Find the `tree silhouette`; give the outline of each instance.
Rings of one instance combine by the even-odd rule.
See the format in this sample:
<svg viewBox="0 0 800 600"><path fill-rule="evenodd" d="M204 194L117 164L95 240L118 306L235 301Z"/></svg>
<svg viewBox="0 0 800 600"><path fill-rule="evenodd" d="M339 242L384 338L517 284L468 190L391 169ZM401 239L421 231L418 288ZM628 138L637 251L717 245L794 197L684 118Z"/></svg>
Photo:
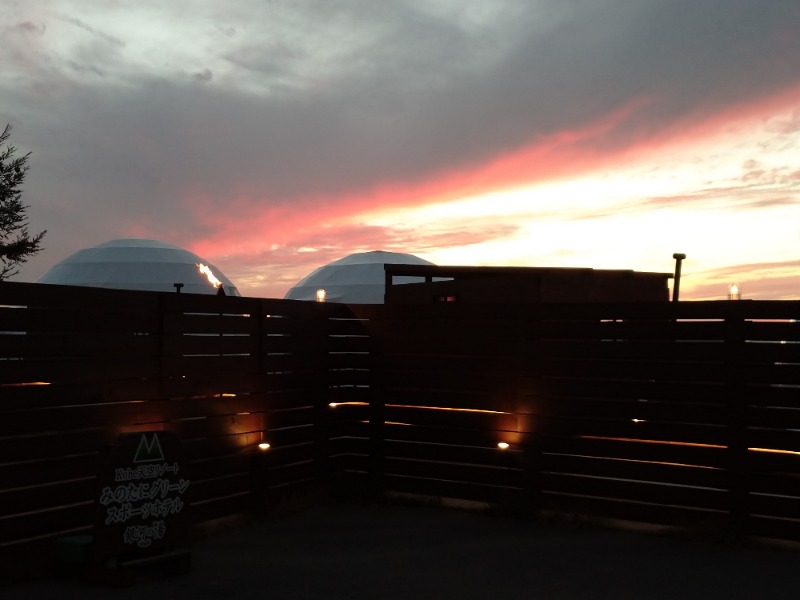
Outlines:
<svg viewBox="0 0 800 600"><path fill-rule="evenodd" d="M30 154L15 158L16 148L7 142L13 128L7 124L0 137L0 281L19 273L19 267L42 249L40 245L46 231L30 236L28 225L27 208L21 201L22 192L21 188L26 176Z"/></svg>

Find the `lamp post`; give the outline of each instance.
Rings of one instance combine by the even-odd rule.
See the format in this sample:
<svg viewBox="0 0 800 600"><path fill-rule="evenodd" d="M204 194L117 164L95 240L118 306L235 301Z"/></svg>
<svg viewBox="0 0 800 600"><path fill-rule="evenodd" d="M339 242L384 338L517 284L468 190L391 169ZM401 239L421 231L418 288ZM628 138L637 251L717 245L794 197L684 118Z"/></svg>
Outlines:
<svg viewBox="0 0 800 600"><path fill-rule="evenodd" d="M686 258L686 254L680 253L674 253L673 256L675 260L675 268L674 279L673 294L672 301L676 303L679 299L680 282L682 261Z"/></svg>
<svg viewBox="0 0 800 600"><path fill-rule="evenodd" d="M728 300L741 300L741 293L739 285L736 283L731 283L728 287Z"/></svg>

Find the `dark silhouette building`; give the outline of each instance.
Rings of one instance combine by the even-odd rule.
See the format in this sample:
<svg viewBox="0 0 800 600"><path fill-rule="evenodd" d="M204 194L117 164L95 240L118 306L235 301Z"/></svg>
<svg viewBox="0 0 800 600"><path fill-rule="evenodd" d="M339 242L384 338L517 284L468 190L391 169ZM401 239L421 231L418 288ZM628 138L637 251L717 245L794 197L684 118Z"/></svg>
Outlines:
<svg viewBox="0 0 800 600"><path fill-rule="evenodd" d="M670 273L637 272L630 270L599 270L588 268L494 267L415 265L385 264L385 304L427 304L441 302L482 303L613 302L669 302L668 280L674 276ZM420 283L396 283L396 278L419 277Z"/></svg>

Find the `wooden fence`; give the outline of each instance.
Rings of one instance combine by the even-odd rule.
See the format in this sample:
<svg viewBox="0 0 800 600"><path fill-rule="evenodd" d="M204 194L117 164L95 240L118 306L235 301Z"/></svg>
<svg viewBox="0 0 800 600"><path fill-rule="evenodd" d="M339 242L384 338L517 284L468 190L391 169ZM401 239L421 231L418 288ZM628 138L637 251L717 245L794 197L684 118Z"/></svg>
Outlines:
<svg viewBox="0 0 800 600"><path fill-rule="evenodd" d="M245 298L124 291L5 282L0 289L0 554L17 558L28 552L46 555L54 539L91 531L95 520L99 470L106 451L122 432L168 430L177 433L190 466L189 507L193 523L250 511L323 477L329 470L326 416L339 388L348 390L350 375L365 367L366 348L359 348L357 341L366 338L347 335L352 323L346 306ZM336 377L335 388L328 389L327 370ZM258 448L262 441L272 445L266 453Z"/></svg>
<svg viewBox="0 0 800 600"><path fill-rule="evenodd" d="M378 401L369 416L373 450L362 458L362 471L373 471L383 489L481 500L514 502L532 509L547 509L651 523L800 541L800 330L798 302L726 301L605 305L474 306L384 307L368 320L374 347L374 392Z"/></svg>
<svg viewBox="0 0 800 600"><path fill-rule="evenodd" d="M800 541L800 350L800 302L696 302L634 304L373 306L77 288L4 282L0 288L0 549L13 553L92 528L97 494L97 469L105 448L123 431L173 430L181 440L191 466L190 509L193 523L272 506L279 497L314 484L380 492L390 491L515 504L531 510L549 509L654 523L720 528L742 534ZM266 453L257 448L262 441L272 445Z"/></svg>

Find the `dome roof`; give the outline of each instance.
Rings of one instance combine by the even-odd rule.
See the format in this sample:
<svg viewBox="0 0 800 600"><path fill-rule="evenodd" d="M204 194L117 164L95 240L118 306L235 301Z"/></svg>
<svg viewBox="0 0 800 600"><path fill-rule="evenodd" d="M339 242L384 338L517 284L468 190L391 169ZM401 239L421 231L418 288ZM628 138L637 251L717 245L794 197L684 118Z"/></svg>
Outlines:
<svg viewBox="0 0 800 600"><path fill-rule="evenodd" d="M323 288L326 292L326 301L360 304L380 304L384 302L385 281L384 264L434 265L433 263L410 254L381 251L371 251L360 253L354 253L316 269L290 289L284 297L285 299L306 300L316 300L316 291ZM395 284L419 281L419 278L407 277L396 277Z"/></svg>
<svg viewBox="0 0 800 600"><path fill-rule="evenodd" d="M195 254L179 247L153 240L141 239L116 239L79 251L55 265L39 279L38 283L152 291L175 292L175 283L183 283L182 293L216 294L217 290L199 270L198 263L205 264L220 281L227 295L240 296L234 284L215 267Z"/></svg>

